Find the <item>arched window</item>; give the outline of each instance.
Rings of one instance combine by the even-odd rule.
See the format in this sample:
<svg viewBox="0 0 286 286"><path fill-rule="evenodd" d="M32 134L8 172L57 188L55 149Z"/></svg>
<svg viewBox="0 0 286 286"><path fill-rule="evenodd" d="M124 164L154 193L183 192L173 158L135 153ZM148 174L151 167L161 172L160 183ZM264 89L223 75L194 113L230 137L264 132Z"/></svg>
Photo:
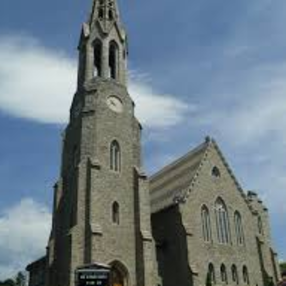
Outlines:
<svg viewBox="0 0 286 286"><path fill-rule="evenodd" d="M97 40L94 41L94 77L101 76L102 74L102 68L101 64L102 54L102 45L101 41L97 39Z"/></svg>
<svg viewBox="0 0 286 286"><path fill-rule="evenodd" d="M262 221L261 216L258 216L258 228L259 234L263 234L263 225Z"/></svg>
<svg viewBox="0 0 286 286"><path fill-rule="evenodd" d="M221 243L226 244L230 243L230 236L229 223L227 209L225 205L225 204L221 198L220 198L216 201L215 206L216 221L217 229L218 241Z"/></svg>
<svg viewBox="0 0 286 286"><path fill-rule="evenodd" d="M115 261L110 264L111 268L110 275L110 286L125 286L129 285L129 275L127 269L122 263L118 261Z"/></svg>
<svg viewBox="0 0 286 286"><path fill-rule="evenodd" d="M113 20L114 16L113 18L113 13L112 9L109 9L108 14L109 20Z"/></svg>
<svg viewBox="0 0 286 286"><path fill-rule="evenodd" d="M226 268L224 264L222 264L221 267L220 272L221 270L221 278L222 282L226 283L226 284L228 283L227 274Z"/></svg>
<svg viewBox="0 0 286 286"><path fill-rule="evenodd" d="M235 265L232 265L231 270L232 274L232 278L233 282L236 282L234 283L239 284L239 282L237 268Z"/></svg>
<svg viewBox="0 0 286 286"><path fill-rule="evenodd" d="M118 66L119 62L118 57L119 53L118 52L119 49L117 44L115 41L111 41L109 47L109 63L110 73L110 77L114 79L117 79L118 71Z"/></svg>
<svg viewBox="0 0 286 286"><path fill-rule="evenodd" d="M101 6L98 10L98 17L101 21L104 17L104 11L102 7Z"/></svg>
<svg viewBox="0 0 286 286"><path fill-rule="evenodd" d="M112 219L113 223L119 225L120 221L120 211L119 204L116 202L114 202L112 206Z"/></svg>
<svg viewBox="0 0 286 286"><path fill-rule="evenodd" d="M220 178L221 176L219 168L215 166L214 168L213 166L212 172L212 176L215 178Z"/></svg>
<svg viewBox="0 0 286 286"><path fill-rule="evenodd" d="M236 234L237 240L237 244L242 245L243 245L245 241L244 240L244 235L242 223L242 219L240 214L237 210L234 215L234 222Z"/></svg>
<svg viewBox="0 0 286 286"><path fill-rule="evenodd" d="M110 169L114 171L119 172L121 169L121 153L119 143L115 140L111 143L110 150Z"/></svg>
<svg viewBox="0 0 286 286"><path fill-rule="evenodd" d="M243 268L243 280L245 284L250 284L249 280L249 276L247 267L244 265Z"/></svg>
<svg viewBox="0 0 286 286"><path fill-rule="evenodd" d="M213 241L212 240L212 236L211 227L209 211L207 207L205 206L203 206L201 210L202 224L202 228L204 241L209 242Z"/></svg>
<svg viewBox="0 0 286 286"><path fill-rule="evenodd" d="M211 280L212 284L215 284L216 282L215 271L214 267L212 263L210 263L208 267L208 274Z"/></svg>

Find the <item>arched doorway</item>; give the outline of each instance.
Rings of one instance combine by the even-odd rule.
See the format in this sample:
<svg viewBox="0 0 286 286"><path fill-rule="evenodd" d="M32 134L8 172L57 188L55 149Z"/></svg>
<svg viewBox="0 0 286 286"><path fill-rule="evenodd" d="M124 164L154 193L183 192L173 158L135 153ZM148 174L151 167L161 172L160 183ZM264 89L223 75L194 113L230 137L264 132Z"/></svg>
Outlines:
<svg viewBox="0 0 286 286"><path fill-rule="evenodd" d="M128 286L128 273L126 268L123 264L118 261L115 261L110 264L111 268L111 273L110 277L111 282L111 286Z"/></svg>

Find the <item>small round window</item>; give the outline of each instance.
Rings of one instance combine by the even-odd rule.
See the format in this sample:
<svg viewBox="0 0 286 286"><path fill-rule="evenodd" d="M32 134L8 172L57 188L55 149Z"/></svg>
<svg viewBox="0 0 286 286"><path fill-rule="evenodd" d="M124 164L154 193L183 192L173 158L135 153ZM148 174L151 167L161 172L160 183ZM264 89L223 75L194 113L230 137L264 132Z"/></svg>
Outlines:
<svg viewBox="0 0 286 286"><path fill-rule="evenodd" d="M220 178L221 176L221 174L219 168L215 166L214 168L213 166L212 172L212 176L215 178Z"/></svg>

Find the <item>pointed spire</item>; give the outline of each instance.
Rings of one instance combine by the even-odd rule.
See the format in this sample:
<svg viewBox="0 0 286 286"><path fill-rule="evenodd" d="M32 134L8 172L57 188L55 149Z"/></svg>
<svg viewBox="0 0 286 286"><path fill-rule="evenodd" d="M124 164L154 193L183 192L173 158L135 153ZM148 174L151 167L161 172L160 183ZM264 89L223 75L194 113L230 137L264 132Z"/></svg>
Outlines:
<svg viewBox="0 0 286 286"><path fill-rule="evenodd" d="M119 18L119 12L117 2L116 0L93 0L93 5L91 14L88 22L83 25L79 47L79 61L78 86L82 87L85 82L92 80L95 78L112 79L126 86L127 62L128 49L127 40L127 36Z"/></svg>
<svg viewBox="0 0 286 286"><path fill-rule="evenodd" d="M93 6L92 13L90 19L90 25L97 20L101 23L106 25L110 25L113 22L119 20L119 11L118 7L117 2L116 0L93 0Z"/></svg>

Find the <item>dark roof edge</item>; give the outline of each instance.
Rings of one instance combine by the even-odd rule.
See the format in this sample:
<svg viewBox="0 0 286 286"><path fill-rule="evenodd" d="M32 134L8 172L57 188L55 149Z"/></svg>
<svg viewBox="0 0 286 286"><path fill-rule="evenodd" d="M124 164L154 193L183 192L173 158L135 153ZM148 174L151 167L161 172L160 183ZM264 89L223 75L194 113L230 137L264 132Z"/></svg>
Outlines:
<svg viewBox="0 0 286 286"><path fill-rule="evenodd" d="M28 265L27 264L26 270L29 271L36 265L40 263L45 263L46 261L46 257L47 259L46 255L34 261Z"/></svg>
<svg viewBox="0 0 286 286"><path fill-rule="evenodd" d="M208 142L206 141L205 141L193 149L192 149L184 155L180 157L174 161L169 164L165 166L161 169L149 177L150 181L156 177L158 177L159 176L173 167L175 167L179 162L180 164L183 160L187 159L196 153L202 150L208 146Z"/></svg>

